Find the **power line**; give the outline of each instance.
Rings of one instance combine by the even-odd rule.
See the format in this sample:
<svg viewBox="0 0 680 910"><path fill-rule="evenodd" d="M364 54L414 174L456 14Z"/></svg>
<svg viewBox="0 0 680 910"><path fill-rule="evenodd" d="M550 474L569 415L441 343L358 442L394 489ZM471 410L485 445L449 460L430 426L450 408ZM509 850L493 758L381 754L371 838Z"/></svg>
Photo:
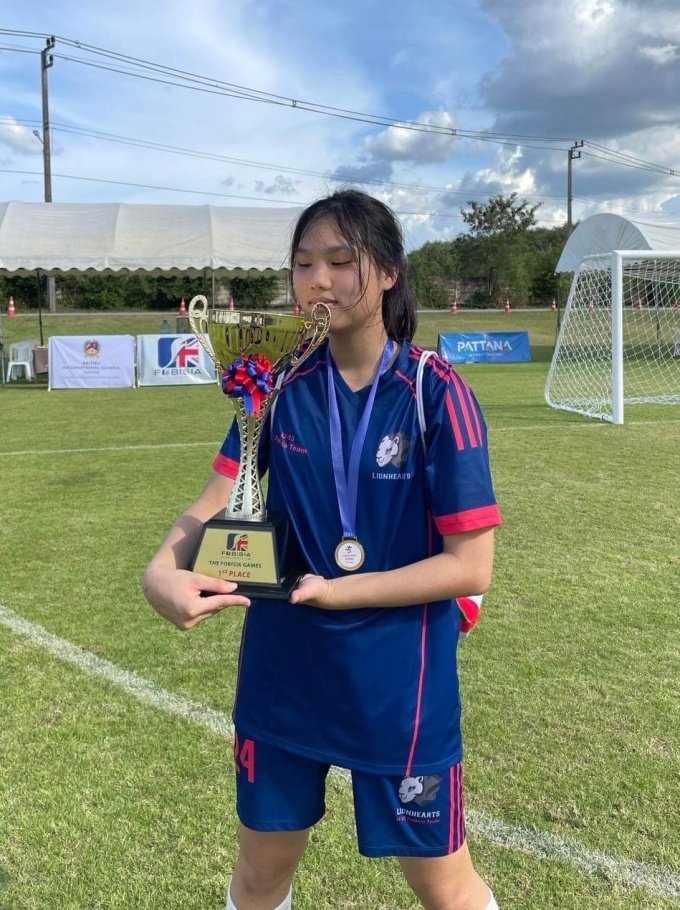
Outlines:
<svg viewBox="0 0 680 910"><path fill-rule="evenodd" d="M658 168L665 172L669 173L673 176L679 176L678 170L665 167L661 165L657 165L653 163L621 151L608 148L586 139L586 144L601 151L616 157L641 165L652 168Z"/></svg>
<svg viewBox="0 0 680 910"><path fill-rule="evenodd" d="M443 195L454 195L488 197L488 193L462 189L455 190L448 187L419 184L411 184L339 173L320 172L304 169L290 167L283 165L224 156L220 154L171 146L164 144L92 130L67 126L54 123L52 127L55 131L85 136L91 138L190 157L267 170L279 171L329 180L335 182L367 184L386 187L439 193ZM562 195L534 194L522 194L525 199L562 199Z"/></svg>
<svg viewBox="0 0 680 910"><path fill-rule="evenodd" d="M210 191L187 189L176 187L156 185L89 177L80 175L60 174L52 172L52 176L66 179L144 189L160 190L168 192L178 192L204 196L212 196L252 201L264 202L295 206L306 206L310 202L265 198L267 197L250 196ZM462 219L461 213L446 212L402 211L395 210L395 214L407 216L432 217ZM0 168L0 173L9 173L30 176L41 176L43 172L4 168ZM554 219L536 219L537 223L558 225L563 222Z"/></svg>
<svg viewBox="0 0 680 910"><path fill-rule="evenodd" d="M81 52L120 62L135 69L118 68L78 57L54 54L64 61L171 86L246 100L291 107L335 117L386 127L486 142L508 146L553 151L558 149L557 143L574 141L566 137L552 137L470 130L403 120L304 101L219 80L123 54L63 37L49 36L49 42L58 41ZM82 135L195 157L210 158L244 166L249 166L347 182L347 177L240 160L224 158L199 151L181 149L103 133L81 131ZM591 157L631 168L680 177L680 172L584 139L578 145L587 145L603 154L582 150ZM396 183L354 176L349 178L351 182L434 192L450 195L489 195L470 191ZM40 33L0 28L1 35L33 38L48 37ZM7 44L0 49L37 54L38 51ZM525 198L543 199L562 198L534 194ZM77 129L61 126L62 131L77 133ZM232 194L232 198L255 199L259 197L239 197ZM60 175L69 179L78 179L69 175ZM280 200L288 205L290 200ZM230 194L209 193L226 196ZM536 144L545 142L553 145Z"/></svg>
<svg viewBox="0 0 680 910"><path fill-rule="evenodd" d="M435 192L445 196L477 197L484 198L488 197L490 193L461 189L456 190L445 187L419 184L407 184L340 174L333 174L289 167L283 165L237 158L196 150L187 149L99 131L68 126L63 124L51 124L52 131L60 132L117 143L185 156L266 170L289 173L329 180L335 182L362 184L427 192ZM584 197L576 196L572 199L583 204L620 212L649 215L648 211L602 202ZM41 125L39 120L0 117L0 124ZM561 194L521 194L524 199L554 200L563 198ZM239 198L249 200L264 201L264 197L238 196L232 193L230 198ZM202 193L198 191L183 190L178 188L168 188L173 191ZM138 184L130 184L144 188L153 189L152 185ZM71 179L79 179L73 175L56 175ZM536 219L545 223L556 223L545 219ZM654 213L655 217L664 217L664 213ZM288 200L279 200L288 204L295 204ZM229 198L231 194L220 194Z"/></svg>
<svg viewBox="0 0 680 910"><path fill-rule="evenodd" d="M187 88L195 88L215 94L220 94L243 99L287 106L332 116L394 128L439 134L454 137L518 144L515 140L556 143L573 141L568 137L551 137L469 130L375 115L293 98L263 91L215 79L111 51L60 36L55 36L55 40L84 52L123 62L141 69L167 76L179 77L182 82L166 82L143 75L139 72L108 67L81 58L56 55L61 59L119 73ZM49 37L39 33L0 29L0 34L19 35L25 37ZM185 84L195 82L196 86Z"/></svg>
<svg viewBox="0 0 680 910"><path fill-rule="evenodd" d="M84 52L125 63L138 69L179 78L181 82L172 82L143 75L137 71L104 66L82 58L54 55L66 61L157 82L241 99L292 107L386 127L423 132L537 149L554 150L554 145L545 146L529 144L537 142L560 143L573 141L572 137L557 137L470 130L398 119L351 110L293 98L211 78L198 74L124 54L64 37L59 35L55 40ZM588 145L611 157L604 157L588 152L591 156L627 166L638 166L642 169L652 169L675 176L680 174L674 170L598 144L589 140L582 140ZM40 33L9 29L0 29L0 34L33 38L49 36ZM8 49L24 50L9 45Z"/></svg>

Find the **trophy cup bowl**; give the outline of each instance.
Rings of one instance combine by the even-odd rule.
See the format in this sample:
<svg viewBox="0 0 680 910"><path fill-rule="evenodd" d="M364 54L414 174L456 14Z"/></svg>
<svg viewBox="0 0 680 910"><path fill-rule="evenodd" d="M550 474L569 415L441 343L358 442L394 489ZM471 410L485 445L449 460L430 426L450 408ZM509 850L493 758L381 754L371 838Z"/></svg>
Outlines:
<svg viewBox="0 0 680 910"><path fill-rule="evenodd" d="M205 523L191 567L194 571L238 583L240 594L286 600L305 570L299 544L284 513L266 514L258 469L258 449L262 428L278 390L274 385L287 367L286 377L295 371L326 338L330 323L330 310L325 304L316 304L309 317L215 308L208 309L207 299L199 294L189 303L190 328L214 362L221 378L223 391L235 401L240 440L239 469L223 519L216 517Z"/></svg>

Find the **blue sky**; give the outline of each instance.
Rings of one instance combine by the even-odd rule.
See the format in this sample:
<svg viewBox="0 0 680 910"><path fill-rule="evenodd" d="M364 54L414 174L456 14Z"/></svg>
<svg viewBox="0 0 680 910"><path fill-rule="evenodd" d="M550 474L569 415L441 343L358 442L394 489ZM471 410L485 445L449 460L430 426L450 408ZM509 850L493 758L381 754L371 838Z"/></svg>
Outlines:
<svg viewBox="0 0 680 910"><path fill-rule="evenodd" d="M32 132L42 128L39 52L50 34L58 36L49 76L54 200L236 205L302 205L338 185L337 176L382 181L365 187L401 213L410 247L455 236L463 227L460 212L466 201L512 191L539 207L540 224L553 225L566 221L567 149L577 140L588 140L581 158L574 162L574 219L609 210L636 218L678 218L680 197L680 143L676 110L680 72L680 9L675 0L480 0L347 0L342 4L280 0L164 0L162 5L119 0L85 4L71 0L7 0L0 29L38 33L36 37L0 34L0 200L42 201L42 146ZM129 64L68 45L74 41L279 97L283 104L269 104L155 82L101 68L132 69ZM290 99L386 118L458 130L503 133L504 142L401 129L305 111L290 104ZM152 143L168 146L175 152L146 147ZM627 166L611 159L624 153Z"/></svg>

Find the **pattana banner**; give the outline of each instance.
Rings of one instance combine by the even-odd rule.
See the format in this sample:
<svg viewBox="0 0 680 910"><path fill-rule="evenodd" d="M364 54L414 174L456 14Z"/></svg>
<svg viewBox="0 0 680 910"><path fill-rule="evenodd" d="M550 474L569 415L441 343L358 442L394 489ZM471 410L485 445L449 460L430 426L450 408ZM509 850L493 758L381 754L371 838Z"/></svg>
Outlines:
<svg viewBox="0 0 680 910"><path fill-rule="evenodd" d="M142 386L155 385L175 385L216 383L216 367L194 334L173 335L167 334L137 336L138 385Z"/></svg>
<svg viewBox="0 0 680 910"><path fill-rule="evenodd" d="M486 363L497 362L502 363L531 361L531 351L528 332L490 332L488 333L448 333L439 335L438 344L438 352L448 363L472 363L479 362Z"/></svg>
<svg viewBox="0 0 680 910"><path fill-rule="evenodd" d="M49 338L48 369L49 389L110 388L135 387L135 346L134 337L130 335L100 335L84 336L53 336Z"/></svg>

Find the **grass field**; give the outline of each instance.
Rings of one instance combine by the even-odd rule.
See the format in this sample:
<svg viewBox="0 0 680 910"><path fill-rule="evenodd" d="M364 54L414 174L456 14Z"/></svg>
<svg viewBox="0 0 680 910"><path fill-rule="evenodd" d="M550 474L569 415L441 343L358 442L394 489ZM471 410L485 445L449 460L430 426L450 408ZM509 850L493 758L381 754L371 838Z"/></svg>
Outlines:
<svg viewBox="0 0 680 910"><path fill-rule="evenodd" d="M44 383L13 382L0 391L0 910L219 910L237 849L228 725L242 613L234 609L183 635L155 614L140 595L139 576L172 521L201 487L229 421L229 407L216 387L48 392ZM497 492L506 524L498 532L495 576L479 627L461 648L470 844L480 869L491 883L503 910L677 908L680 891L680 513L678 498L680 409L662 406L629 408L622 428L548 410L541 398L556 327L553 313L490 314L424 314L416 341L432 347L442 330L529 330L534 354L533 363L463 367L462 371L480 397L487 418ZM327 816L314 833L295 883L295 910L416 910L393 861L366 861L356 853L349 786L340 774L330 779ZM45 316L46 335L156 331L161 316ZM2 321L6 342L36 336L35 316Z"/></svg>

